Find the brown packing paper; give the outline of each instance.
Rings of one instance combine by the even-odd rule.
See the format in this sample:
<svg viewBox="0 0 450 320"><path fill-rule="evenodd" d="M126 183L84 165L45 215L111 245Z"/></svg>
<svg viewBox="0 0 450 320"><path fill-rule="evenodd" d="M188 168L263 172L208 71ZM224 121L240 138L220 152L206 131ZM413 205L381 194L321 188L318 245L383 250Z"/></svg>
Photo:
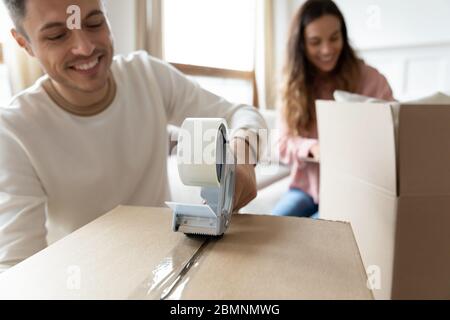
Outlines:
<svg viewBox="0 0 450 320"><path fill-rule="evenodd" d="M263 216L237 215L233 219L230 229L224 237L207 245L198 260L180 280L166 298L177 299L299 299L372 299L371 291L367 287L365 271L349 224L343 223ZM43 299L125 299L129 298L158 299L158 294L151 290L139 290L153 281L155 272L166 261L172 260L173 271L179 268L199 250L205 240L191 239L182 234L171 232L171 211L166 209L120 207L13 268L0 276L0 298ZM173 283L173 279L158 288L165 289Z"/></svg>

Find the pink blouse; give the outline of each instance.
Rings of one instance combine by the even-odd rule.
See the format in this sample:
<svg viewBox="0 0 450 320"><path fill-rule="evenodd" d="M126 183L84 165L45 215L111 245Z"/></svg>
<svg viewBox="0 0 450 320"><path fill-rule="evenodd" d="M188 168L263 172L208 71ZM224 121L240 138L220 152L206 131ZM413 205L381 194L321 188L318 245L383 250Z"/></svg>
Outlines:
<svg viewBox="0 0 450 320"><path fill-rule="evenodd" d="M280 159L282 163L292 165L291 180L291 188L295 188L300 189L310 195L314 200L316 204L319 204L319 186L320 168L319 164L311 163L302 161L301 158L308 157L311 148L318 143L317 123L314 124L308 137L294 136L289 135L286 126L283 122L281 125L281 134L279 144ZM385 77L375 69L365 64L362 64L361 83L359 89L354 93L366 96L390 101L394 100L392 91ZM321 100L333 100L333 95L335 88L329 84L317 85L317 97Z"/></svg>

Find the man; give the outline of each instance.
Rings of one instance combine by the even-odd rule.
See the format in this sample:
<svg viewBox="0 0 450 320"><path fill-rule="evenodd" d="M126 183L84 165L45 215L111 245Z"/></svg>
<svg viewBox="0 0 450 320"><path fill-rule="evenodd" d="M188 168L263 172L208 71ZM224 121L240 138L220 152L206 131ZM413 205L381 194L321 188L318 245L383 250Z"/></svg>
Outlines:
<svg viewBox="0 0 450 320"><path fill-rule="evenodd" d="M264 120L253 107L234 105L204 90L168 65L141 52L113 58L113 40L102 2L98 0L4 0L15 24L12 34L20 46L39 61L46 74L33 86L14 98L9 107L0 112L0 269L4 270L46 247L48 232L59 238L70 233L119 205L162 206L169 197L166 167L167 153L167 124L179 126L186 117L225 117L234 133L231 144L239 163L236 175L235 209L241 208L256 196L255 168L249 161L257 147L242 138L265 126ZM69 5L80 7L81 28L69 28L67 22Z"/></svg>

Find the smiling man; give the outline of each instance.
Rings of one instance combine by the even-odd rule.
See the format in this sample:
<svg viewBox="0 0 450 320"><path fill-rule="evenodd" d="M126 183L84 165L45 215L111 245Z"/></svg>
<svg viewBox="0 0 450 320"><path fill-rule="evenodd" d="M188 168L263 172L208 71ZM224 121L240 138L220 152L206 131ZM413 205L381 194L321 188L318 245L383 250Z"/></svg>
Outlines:
<svg viewBox="0 0 450 320"><path fill-rule="evenodd" d="M234 132L231 145L238 160L235 208L241 208L256 196L256 185L254 168L249 158L257 147L244 138L265 127L265 121L253 107L232 104L204 90L170 66L140 51L127 56L114 56L112 35L102 2L98 0L3 0L8 8L15 25L12 33L18 44L39 61L46 74L31 87L14 98L8 107L1 109L0 118L0 270L4 270L46 247L49 232L53 239L63 237L119 205L162 206L169 197L167 171L167 124L180 126L186 117L225 117ZM80 28L67 28L68 7L74 5L80 8Z"/></svg>

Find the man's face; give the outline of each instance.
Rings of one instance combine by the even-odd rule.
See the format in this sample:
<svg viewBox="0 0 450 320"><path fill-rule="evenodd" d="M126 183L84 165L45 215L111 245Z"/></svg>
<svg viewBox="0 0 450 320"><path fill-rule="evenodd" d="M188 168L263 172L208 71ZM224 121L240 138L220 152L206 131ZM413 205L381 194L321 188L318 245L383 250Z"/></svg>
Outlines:
<svg viewBox="0 0 450 320"><path fill-rule="evenodd" d="M101 89L106 85L109 71L113 57L113 40L101 0L27 0L26 16L23 22L23 28L27 35L26 45L28 52L37 58L48 75L61 86L83 92L95 92ZM73 16L73 12L67 13L68 7L76 4L80 9L81 29L69 29L67 21Z"/></svg>

